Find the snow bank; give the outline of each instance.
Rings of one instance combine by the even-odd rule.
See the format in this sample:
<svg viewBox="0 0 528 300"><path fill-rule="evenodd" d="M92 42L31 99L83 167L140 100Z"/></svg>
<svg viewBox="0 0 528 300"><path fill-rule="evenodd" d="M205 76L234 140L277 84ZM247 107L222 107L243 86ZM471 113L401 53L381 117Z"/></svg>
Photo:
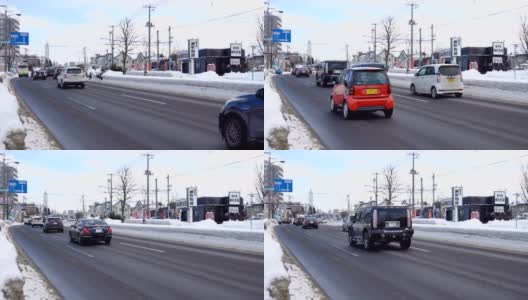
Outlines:
<svg viewBox="0 0 528 300"><path fill-rule="evenodd" d="M247 83L252 84L256 82L264 82L264 77L263 72L258 72L250 73L252 72L241 73L237 72L227 73L220 77L216 72L212 71L205 72L196 74L191 74L183 73L179 71L149 71L146 77L158 77L169 78L175 80L202 81L212 81L223 82L242 83ZM144 77L144 71L128 71L125 76L137 76ZM122 75L113 74L117 72L113 72L111 73L104 73L104 76L121 76L123 75L119 72Z"/></svg>
<svg viewBox="0 0 528 300"><path fill-rule="evenodd" d="M279 129L283 129L288 130L288 125L285 120L281 111L282 107L282 101L278 93L272 86L272 77L275 75L268 75L265 80L264 84L265 92L265 118L264 127L266 144L265 148L269 148L268 143L268 139L271 134L273 130Z"/></svg>
<svg viewBox="0 0 528 300"><path fill-rule="evenodd" d="M447 221L443 219L419 219L413 219L413 226L418 227L430 227L432 226L448 228L470 229L489 230L495 230L517 232L528 232L528 220L518 220L517 222L514 220L507 220L509 221L499 220L490 221L485 224L477 219L473 219L459 222Z"/></svg>
<svg viewBox="0 0 528 300"><path fill-rule="evenodd" d="M152 219L146 220L146 224L143 224L142 219L128 219L122 224L120 220L106 219L105 220L108 224L134 227L155 228L177 228L186 229L226 231L237 232L264 232L264 224L262 220L255 220L251 221L247 220L243 221L226 221L221 224L218 224L214 221L209 219L202 221L190 223L172 219L168 220L162 220Z"/></svg>
<svg viewBox="0 0 528 300"><path fill-rule="evenodd" d="M478 80L506 82L514 82L512 83L521 82L528 83L528 70L519 70L514 72L513 70L507 71L497 71L487 72L486 74L482 74L473 68L472 70L469 70L462 72L464 80Z"/></svg>
<svg viewBox="0 0 528 300"><path fill-rule="evenodd" d="M10 280L14 279L18 279L23 280L23 276L18 268L16 260L17 258L17 254L15 246L12 243L7 237L7 232L9 225L0 220L0 292L6 283ZM0 299L3 299L3 295L0 293Z"/></svg>
<svg viewBox="0 0 528 300"><path fill-rule="evenodd" d="M19 118L18 113L18 103L16 97L10 93L8 88L9 84L10 77L6 74L2 72L0 75L0 80L2 81L0 84L0 149L4 149L4 144L3 142L6 138L9 132L16 130L23 130L23 126Z"/></svg>
<svg viewBox="0 0 528 300"><path fill-rule="evenodd" d="M265 252L264 261L264 289L265 299L271 299L271 295L269 293L269 289L271 286L271 284L274 280L282 278L288 278L288 274L283 264L282 258L283 252L280 244L274 239L273 234L273 230L274 224L267 225L267 229L264 233L264 254Z"/></svg>

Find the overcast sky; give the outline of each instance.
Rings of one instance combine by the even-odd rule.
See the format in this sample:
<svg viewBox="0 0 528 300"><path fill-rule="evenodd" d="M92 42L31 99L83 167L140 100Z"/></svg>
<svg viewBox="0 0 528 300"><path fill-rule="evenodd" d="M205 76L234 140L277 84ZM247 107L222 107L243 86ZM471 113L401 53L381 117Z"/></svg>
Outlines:
<svg viewBox="0 0 528 300"><path fill-rule="evenodd" d="M21 200L24 195L28 202L42 203L44 190L48 192L48 203L51 208L61 211L71 209L81 209L81 195L85 193L86 207L96 201L100 202L105 201L108 173L116 173L118 169L126 165L131 167L134 174L134 181L139 189L146 189L146 177L143 173L146 169L146 157L142 156L144 151L7 151L7 155L12 160L18 161L19 178L28 180L28 195L19 194ZM262 164L264 157L262 151L153 151L154 157L150 162L150 168L153 173L150 184L151 192L154 188L154 179L158 178L159 189L164 191L159 193L159 200L166 204L166 175L170 174L170 182L173 187L172 196L185 198L185 188L191 186L197 186L199 196L227 196L229 191L240 191L245 201L249 201L248 193L254 193L256 164ZM133 204L142 199L144 195L138 194L133 198ZM117 185L117 178L114 174L114 189ZM153 192L150 199L154 199Z"/></svg>
<svg viewBox="0 0 528 300"><path fill-rule="evenodd" d="M148 31L145 26L148 16L148 10L142 7L149 1L141 0L26 0L0 0L0 4L9 4L10 11L22 13L20 20L21 26L20 31L29 32L30 36L29 52L44 56L44 44L49 41L51 59L61 62L82 60L82 48L87 47L88 56L92 56L96 53L104 54L108 47L102 38L108 38L109 26L116 25L126 17L132 18L137 32L141 40L146 40ZM200 38L200 48L227 48L231 42L242 42L246 50L256 43L257 17L263 15L263 2L258 0L195 0L189 1L153 0L149 2L157 8L152 12L152 22L155 26L152 31L153 46L151 51L155 51L156 30L160 30L160 41L168 42L168 27L172 25L175 44L178 49L186 48L188 38ZM168 54L168 44L160 44L160 52ZM139 46L134 52L144 52L144 46ZM116 30L115 38L119 36Z"/></svg>
<svg viewBox="0 0 528 300"><path fill-rule="evenodd" d="M368 201L373 194L371 188L375 172L381 172L388 164L397 167L398 177L405 190L410 189L412 180L409 173L412 166L412 158L408 155L409 151L274 151L271 156L278 160L284 160L284 178L293 179L293 187L292 200L296 201L307 202L310 188L314 193L314 205L325 210L337 208L346 209L346 195L350 194L351 203L355 204L361 201ZM528 151L419 151L419 157L416 161L416 169L419 174L416 177L416 192L415 201L419 202L420 196L419 191L420 177L423 177L424 191L424 200L430 202L432 198L432 174L436 173L437 195L442 198L451 196L451 186L462 186L464 196L490 196L495 191L506 191L511 200L515 199L514 193L521 192L520 184L521 178L520 168L523 164L528 166ZM398 200L410 199L410 194L406 191L398 195ZM378 181L381 187L383 181L380 174Z"/></svg>
<svg viewBox="0 0 528 300"><path fill-rule="evenodd" d="M345 59L345 45L349 43L351 53L366 52L369 46L373 48L370 37L373 23L381 24L381 20L390 15L396 19L398 31L404 39L410 39L410 28L408 24L411 10L407 0L328 0L324 1L314 0L294 1L288 0L271 0L272 6L278 10L283 10L283 28L292 30L292 38L291 49L306 53L308 39L312 41L312 54L318 59ZM435 24L437 40L435 48L449 48L450 37L462 36L462 46L491 46L493 41L505 41L510 53L513 49L511 45L519 42L520 17L528 14L528 1L522 0L415 0L419 6L415 11L415 21L419 24L415 29L415 40L418 40L418 29L422 27L424 40L430 40L430 25ZM423 46L424 51L430 52L430 42L426 41ZM398 50L404 50L409 47L403 42L398 45ZM378 38L382 32L378 25ZM491 16L487 16L498 12L504 12ZM282 46L286 49L287 43ZM418 48L417 42L414 49Z"/></svg>

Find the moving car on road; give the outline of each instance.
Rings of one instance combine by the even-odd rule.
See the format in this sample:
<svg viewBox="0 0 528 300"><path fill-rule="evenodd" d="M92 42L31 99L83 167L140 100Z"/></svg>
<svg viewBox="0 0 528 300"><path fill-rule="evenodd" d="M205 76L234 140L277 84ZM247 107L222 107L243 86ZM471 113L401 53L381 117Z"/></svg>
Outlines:
<svg viewBox="0 0 528 300"><path fill-rule="evenodd" d="M439 95L454 95L459 98L462 97L464 90L464 86L460 66L453 64L436 64L434 65L427 65L420 68L413 78L410 88L413 94L420 94L418 93L430 94L433 99L437 99Z"/></svg>
<svg viewBox="0 0 528 300"><path fill-rule="evenodd" d="M33 80L40 80L38 79L46 80L47 78L47 70L45 69L40 69L32 72L32 76Z"/></svg>
<svg viewBox="0 0 528 300"><path fill-rule="evenodd" d="M31 220L31 224L30 224L32 228L36 226L40 226L42 227L44 226L42 218L39 216L33 216Z"/></svg>
<svg viewBox="0 0 528 300"><path fill-rule="evenodd" d="M303 223L302 227L303 229L312 228L318 229L318 223L315 217L305 217Z"/></svg>
<svg viewBox="0 0 528 300"><path fill-rule="evenodd" d="M19 77L29 77L29 68L27 64L19 64L16 70Z"/></svg>
<svg viewBox="0 0 528 300"><path fill-rule="evenodd" d="M57 87L63 88L63 90L66 86L73 85L82 88L86 87L85 86L86 77L85 77L83 72L81 68L77 67L68 67L58 74L57 79Z"/></svg>
<svg viewBox="0 0 528 300"><path fill-rule="evenodd" d="M57 67L54 69L53 78L55 81L62 72L64 68L60 67Z"/></svg>
<svg viewBox="0 0 528 300"><path fill-rule="evenodd" d="M348 242L351 247L361 243L366 250L370 250L379 245L386 245L392 242L399 242L401 248L405 250L409 248L414 231L412 227L412 222L410 212L407 207L393 206L367 206L360 208L352 220L353 222L348 231Z"/></svg>
<svg viewBox="0 0 528 300"><path fill-rule="evenodd" d="M63 232L63 225L62 221L60 217L56 217L50 216L51 217L47 217L45 222L44 223L43 228L43 232L46 233L50 232L51 231Z"/></svg>
<svg viewBox="0 0 528 300"><path fill-rule="evenodd" d="M298 67L297 65L292 73L292 75L293 75L297 77L301 77L301 76L305 77L309 77L309 70L306 66L300 65Z"/></svg>
<svg viewBox="0 0 528 300"><path fill-rule="evenodd" d="M316 85L325 87L330 84L332 85L336 83L337 80L341 74L341 72L347 68L347 61L324 61L317 67L317 71L315 77Z"/></svg>
<svg viewBox="0 0 528 300"><path fill-rule="evenodd" d="M81 246L88 242L97 242L104 241L107 246L111 243L112 235L112 229L107 223L102 220L98 219L80 219L73 224L69 230L69 234L70 242L76 241Z"/></svg>
<svg viewBox="0 0 528 300"><path fill-rule="evenodd" d="M24 215L23 220L24 225L31 225L31 216L25 216Z"/></svg>
<svg viewBox="0 0 528 300"><path fill-rule="evenodd" d="M239 149L250 143L263 143L264 137L264 88L257 90L256 94L243 95L226 102L219 115L219 128L223 139L229 149Z"/></svg>
<svg viewBox="0 0 528 300"><path fill-rule="evenodd" d="M348 232L349 227L352 225L353 221L353 216L348 216L347 218L343 219L342 227L342 231L344 232Z"/></svg>
<svg viewBox="0 0 528 300"><path fill-rule="evenodd" d="M346 120L351 118L353 112L368 111L372 112L379 111L383 111L386 118L391 118L393 114L394 106L390 81L384 69L367 67L360 67L344 70L339 77L330 97L330 112L337 112L341 108L343 118Z"/></svg>
<svg viewBox="0 0 528 300"><path fill-rule="evenodd" d="M304 219L304 217L296 217L293 222L294 225L298 226L303 225Z"/></svg>

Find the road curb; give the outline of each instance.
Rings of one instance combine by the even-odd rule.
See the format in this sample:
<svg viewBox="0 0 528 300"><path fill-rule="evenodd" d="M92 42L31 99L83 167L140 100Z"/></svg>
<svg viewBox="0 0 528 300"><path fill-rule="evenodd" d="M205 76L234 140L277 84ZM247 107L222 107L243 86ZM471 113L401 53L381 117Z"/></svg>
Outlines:
<svg viewBox="0 0 528 300"><path fill-rule="evenodd" d="M448 242L444 240L440 241L438 239L434 239L419 237L413 237L413 239L415 239L419 241L438 242L442 243L443 244L448 244L460 246L463 246L476 249L485 250L489 250L503 252L512 254L523 255L528 257L528 251L524 252L522 251L518 251L510 249L506 249L497 247L489 247L471 244L472 243L458 242L450 241Z"/></svg>

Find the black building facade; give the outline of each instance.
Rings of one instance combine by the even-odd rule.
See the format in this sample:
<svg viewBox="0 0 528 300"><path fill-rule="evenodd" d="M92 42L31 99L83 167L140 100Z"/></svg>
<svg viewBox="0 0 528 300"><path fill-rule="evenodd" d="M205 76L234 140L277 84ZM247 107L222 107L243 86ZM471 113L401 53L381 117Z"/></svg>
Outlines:
<svg viewBox="0 0 528 300"><path fill-rule="evenodd" d="M211 212L214 216L214 221L219 224L223 223L224 221L235 220L244 220L246 215L243 204L243 199L241 196L239 205L229 205L229 197L198 197L197 200L197 206L193 210L193 222L199 221L206 220L206 216ZM181 221L187 221L188 217L189 209L187 208L183 208L181 214ZM229 207L236 207L237 213L230 213Z"/></svg>
<svg viewBox="0 0 528 300"><path fill-rule="evenodd" d="M231 57L231 48L226 48L224 49L203 49L199 50L199 58L194 59L195 69L195 74L206 72L208 71L208 65L215 64L215 70L218 75L222 76L226 73L235 72L247 72L248 68L245 56L245 50L242 50L242 57ZM182 73L189 73L190 58L182 58ZM238 61L241 63L231 65L232 60Z"/></svg>

